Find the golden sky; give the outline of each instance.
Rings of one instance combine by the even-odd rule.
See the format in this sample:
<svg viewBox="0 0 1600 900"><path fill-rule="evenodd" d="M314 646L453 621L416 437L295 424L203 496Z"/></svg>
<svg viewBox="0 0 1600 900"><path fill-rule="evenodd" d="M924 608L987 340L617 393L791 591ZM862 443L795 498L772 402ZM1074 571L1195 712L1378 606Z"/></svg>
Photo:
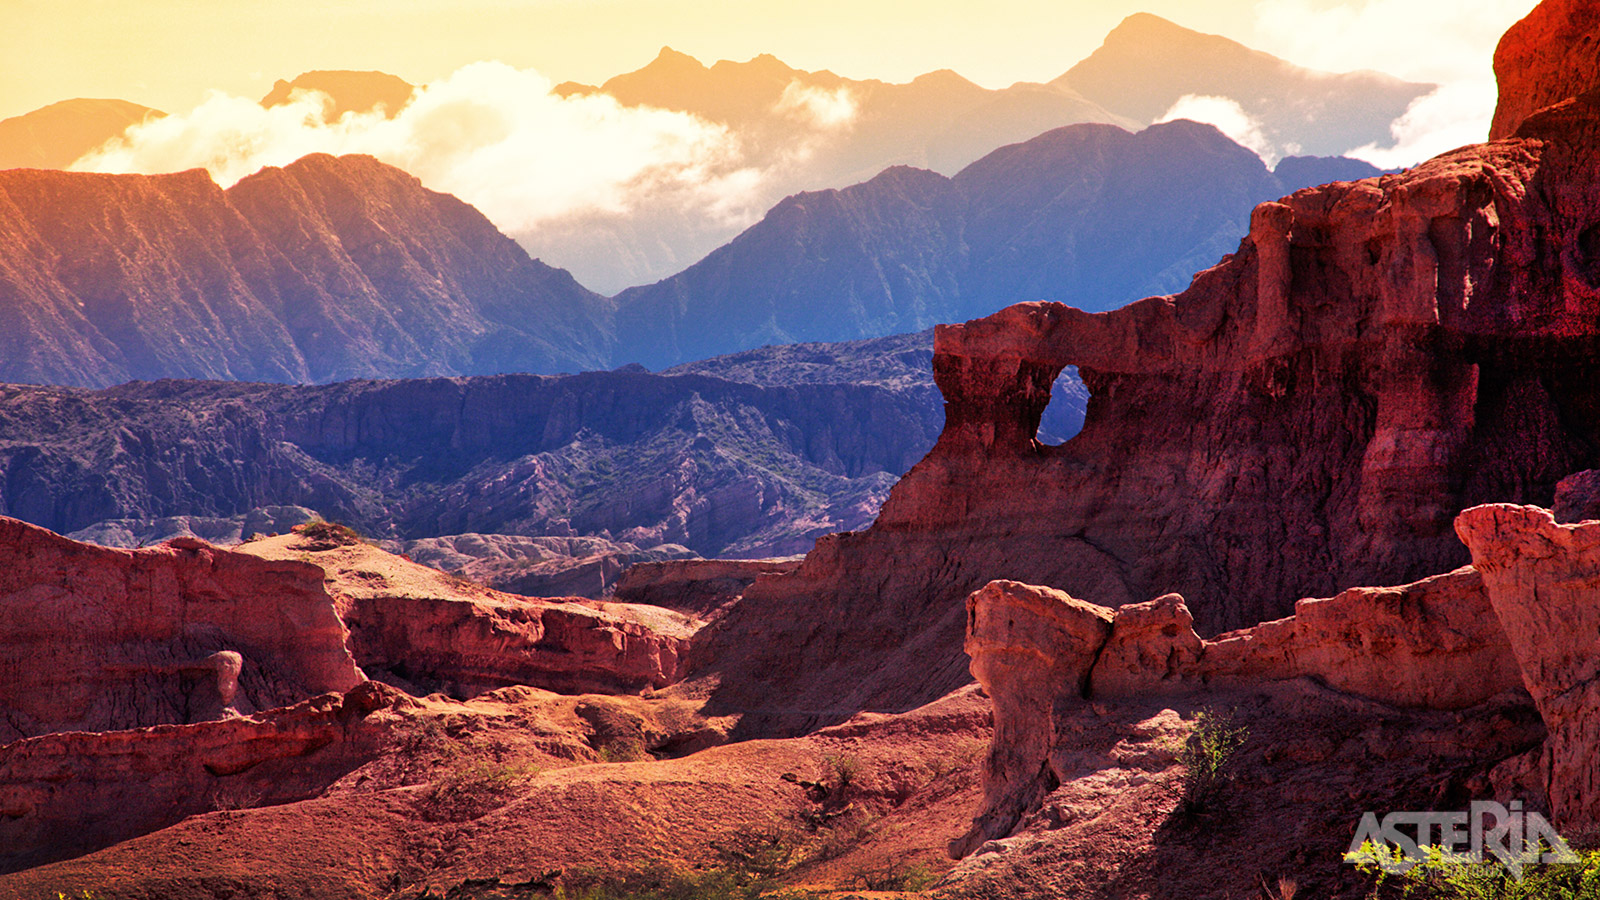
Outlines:
<svg viewBox="0 0 1600 900"><path fill-rule="evenodd" d="M932 69L950 68L988 87L1055 77L1096 48L1105 34L1130 12L1150 11L1197 30L1222 34L1307 65L1335 68L1379 67L1409 77L1425 77L1441 56L1471 56L1461 64L1485 68L1496 35L1533 5L1533 0L1457 0L1449 17L1438 18L1435 0L818 0L261 0L0 0L0 118L72 97L117 97L176 112L196 106L209 88L252 98L266 94L275 80L313 69L379 69L419 83L442 77L470 62L489 59L539 71L554 79L596 82L646 64L664 44L708 61L770 53L801 69L827 68L849 77L903 81ZM1374 39L1374 22L1395 21L1390 37Z"/></svg>

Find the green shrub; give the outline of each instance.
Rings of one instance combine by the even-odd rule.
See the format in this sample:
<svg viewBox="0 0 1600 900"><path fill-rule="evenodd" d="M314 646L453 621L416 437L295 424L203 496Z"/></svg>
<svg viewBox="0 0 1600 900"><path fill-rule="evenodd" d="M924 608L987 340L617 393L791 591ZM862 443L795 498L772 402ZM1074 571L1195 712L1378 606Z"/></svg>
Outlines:
<svg viewBox="0 0 1600 900"><path fill-rule="evenodd" d="M891 863L881 867L857 870L851 878L853 886L872 891L921 892L932 886L940 877L925 864Z"/></svg>
<svg viewBox="0 0 1600 900"><path fill-rule="evenodd" d="M1429 900L1600 900L1600 849L1580 853L1581 862L1576 864L1529 863L1524 865L1519 880L1503 865L1494 861L1474 862L1438 848L1430 848L1428 859L1397 875L1388 872L1376 862L1388 850L1369 843L1362 848L1360 869L1375 876L1376 882L1370 897L1374 900L1393 898L1415 898Z"/></svg>
<svg viewBox="0 0 1600 900"><path fill-rule="evenodd" d="M1237 752L1247 740L1248 732L1245 727L1234 724L1231 714L1209 710L1203 710L1196 714L1191 732L1178 750L1178 760L1185 770L1176 814L1186 817L1196 817L1213 811L1233 779Z"/></svg>

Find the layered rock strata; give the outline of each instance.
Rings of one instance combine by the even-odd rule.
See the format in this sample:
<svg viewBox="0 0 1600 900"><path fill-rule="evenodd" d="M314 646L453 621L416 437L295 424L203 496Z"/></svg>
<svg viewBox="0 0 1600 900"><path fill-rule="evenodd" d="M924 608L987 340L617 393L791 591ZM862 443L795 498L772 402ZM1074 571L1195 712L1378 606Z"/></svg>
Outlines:
<svg viewBox="0 0 1600 900"><path fill-rule="evenodd" d="M156 548L128 551L84 545L14 520L0 518L0 743L51 732L112 730L204 721L291 704L328 691L347 691L364 680L346 645L346 630L315 566L291 560L269 561L217 549L194 539L180 539Z"/></svg>
<svg viewBox="0 0 1600 900"><path fill-rule="evenodd" d="M326 573L326 586L349 633L350 652L369 676L420 693L441 692L463 698L506 686L524 684L561 692L632 692L669 685L681 678L688 642L701 624L697 619L660 608L569 598L531 598L502 593L389 554L336 527L311 525L290 534L240 545L239 553L271 559L306 559Z"/></svg>
<svg viewBox="0 0 1600 900"><path fill-rule="evenodd" d="M412 702L393 687L367 682L344 694L330 693L285 707L223 720L112 731L55 733L0 744L0 874L68 857L168 826L190 815L221 809L284 803L316 796L341 776L372 758L379 750L389 727L387 718L370 714L390 707L403 708Z"/></svg>

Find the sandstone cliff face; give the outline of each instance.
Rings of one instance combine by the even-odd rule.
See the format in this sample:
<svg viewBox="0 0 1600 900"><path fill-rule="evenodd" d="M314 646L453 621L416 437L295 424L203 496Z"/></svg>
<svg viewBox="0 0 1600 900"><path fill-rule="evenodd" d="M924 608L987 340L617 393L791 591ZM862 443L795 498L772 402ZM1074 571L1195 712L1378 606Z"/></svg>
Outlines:
<svg viewBox="0 0 1600 900"><path fill-rule="evenodd" d="M394 688L367 682L344 694L327 694L281 708L221 720L101 732L80 731L43 735L9 742L0 737L0 874L66 858L159 829L192 815L237 806L285 803L318 795L340 777L378 754L394 717L373 712L416 705Z"/></svg>
<svg viewBox="0 0 1600 900"><path fill-rule="evenodd" d="M1093 315L1051 303L1018 304L985 319L937 329L934 370L946 403L946 425L934 450L898 483L870 531L824 539L792 576L759 580L709 643L730 705L773 712L746 718L750 729L807 729L840 713L833 703L793 703L793 697L835 697L839 706L913 704L961 683L959 599L995 577L1048 585L1112 609L1175 591L1185 597L1202 636L1283 617L1301 597L1329 597L1352 586L1406 583L1469 561L1450 526L1458 511L1485 501L1550 503L1560 478L1591 465L1600 434L1593 366L1600 274L1594 231L1600 194L1600 109L1581 98L1533 117L1517 139L1458 150L1399 175L1309 189L1257 208L1247 240L1180 295L1146 299L1114 312ZM1034 440L1055 377L1074 364L1092 394L1084 430L1060 448ZM929 673L916 685L880 673L914 669Z"/></svg>
<svg viewBox="0 0 1600 900"><path fill-rule="evenodd" d="M1456 529L1472 551L1474 566L1482 573L1494 611L1508 636L1521 676L1550 732L1537 762L1552 809L1563 828L1592 829L1600 825L1600 772L1595 765L1595 753L1600 744L1600 607L1596 602L1595 587L1600 580L1600 522L1558 525L1549 511L1532 507L1497 504L1470 509L1457 518Z"/></svg>
<svg viewBox="0 0 1600 900"><path fill-rule="evenodd" d="M0 296L3 300L0 381L103 386L138 378L193 377L290 382L510 371L546 372L605 367L607 302L580 287L568 274L532 260L474 209L451 196L424 190L416 179L369 157L312 155L284 168L268 168L224 192L201 170L160 176L108 175L18 169L0 173Z"/></svg>
<svg viewBox="0 0 1600 900"><path fill-rule="evenodd" d="M1542 109L1600 87L1600 17L1593 5L1582 0L1565 0L1542 3L1504 34L1495 52L1494 68L1499 86L1499 101L1491 127L1490 140L1512 137L1525 119Z"/></svg>
<svg viewBox="0 0 1600 900"><path fill-rule="evenodd" d="M576 599L535 599L501 593L384 552L329 526L311 525L290 534L242 544L238 553L270 560L307 560L326 572L326 587L349 634L350 653L368 675L422 695L437 691L464 698L509 685L531 685L558 692L630 692L667 686L682 677L682 657L700 621L662 609Z"/></svg>
<svg viewBox="0 0 1600 900"><path fill-rule="evenodd" d="M290 704L324 692L348 690L364 680L347 648L345 629L315 567L292 561L267 562L186 539L148 550L120 551L80 544L14 520L0 518L0 743L55 732L112 730L205 721Z"/></svg>

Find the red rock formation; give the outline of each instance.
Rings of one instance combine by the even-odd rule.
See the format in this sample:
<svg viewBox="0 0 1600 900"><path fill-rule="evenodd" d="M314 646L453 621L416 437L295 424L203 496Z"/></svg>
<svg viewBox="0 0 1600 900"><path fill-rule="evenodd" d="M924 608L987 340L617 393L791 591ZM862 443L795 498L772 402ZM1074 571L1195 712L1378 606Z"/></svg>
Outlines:
<svg viewBox="0 0 1600 900"><path fill-rule="evenodd" d="M1456 528L1473 553L1474 566L1482 573L1494 611L1510 640L1522 678L1537 705L1549 733L1537 763L1560 827L1589 830L1600 827L1600 769L1595 766L1596 749L1600 747L1600 610L1595 591L1600 579L1600 523L1558 525L1549 511L1533 507L1494 504L1467 510L1457 519Z"/></svg>
<svg viewBox="0 0 1600 900"><path fill-rule="evenodd" d="M192 723L289 704L329 691L346 691L364 680L345 645L345 629L315 567L292 561L269 562L188 539L145 550L115 550L78 543L15 520L0 518L0 742L60 731L103 731L173 723Z"/></svg>
<svg viewBox="0 0 1600 900"><path fill-rule="evenodd" d="M285 708L225 720L114 731L47 734L0 745L0 872L14 871L74 855L161 828L194 814L234 806L275 805L318 795L341 776L377 755L388 729L388 718L369 716L377 710L415 705L394 688L367 682L342 695L329 693Z"/></svg>
<svg viewBox="0 0 1600 900"><path fill-rule="evenodd" d="M1494 56L1494 68L1499 86L1499 101L1491 127L1490 140L1512 137L1522 122L1537 111L1600 87L1600 11L1588 0L1546 0L1508 30L1499 43Z"/></svg>
<svg viewBox="0 0 1600 900"><path fill-rule="evenodd" d="M972 672L993 700L996 730L985 773L985 801L970 832L950 848L961 857L988 840L1004 837L1066 777L1052 761L1059 744L1071 745L1077 735L1058 724L1085 701L1137 703L1174 697L1237 690L1259 691L1272 685L1307 678L1340 692L1397 707L1451 710L1475 707L1522 688L1514 657L1476 571L1467 568L1399 588L1352 588L1334 598L1300 600L1294 616L1204 641L1193 631L1193 619L1181 596L1171 594L1114 611L1073 599L1059 590L995 580L969 596L966 645Z"/></svg>
<svg viewBox="0 0 1600 900"><path fill-rule="evenodd" d="M737 598L761 576L788 573L798 566L798 560L678 560L638 563L625 570L617 584L613 598L620 602L656 605L702 618L709 618L722 607Z"/></svg>
<svg viewBox="0 0 1600 900"><path fill-rule="evenodd" d="M913 704L959 683L960 597L996 577L1052 586L1108 608L1180 592L1205 636L1285 616L1299 598L1333 595L1351 586L1406 583L1468 562L1450 527L1456 512L1486 500L1549 503L1560 478L1591 465L1600 436L1595 368L1600 302L1600 108L1576 101L1533 117L1518 139L1454 151L1399 175L1309 189L1259 208L1239 251L1198 276L1182 295L1146 299L1114 312L1090 315L1055 303L1021 303L982 320L938 328L934 368L948 414L939 443L896 487L870 531L823 540L794 575L756 583L717 633L723 691L731 706L771 710L773 719L747 718L751 729L803 729L828 719L827 707L790 701L828 695L857 706ZM1055 376L1075 364L1092 393L1085 428L1064 446L1043 446L1033 438ZM785 632L772 623L803 621ZM897 673L919 672L915 686Z"/></svg>
<svg viewBox="0 0 1600 900"><path fill-rule="evenodd" d="M303 526L293 534L242 544L239 552L271 559L306 559L321 567L348 632L353 657L370 676L421 693L440 691L462 698L509 685L528 685L566 693L635 691L669 685L681 678L683 654L700 621L668 610L572 598L536 599L501 593L389 554L328 526Z"/></svg>
<svg viewBox="0 0 1600 900"><path fill-rule="evenodd" d="M1309 677L1336 690L1403 707L1460 710L1521 686L1510 647L1493 613L1477 571L1465 568L1398 587L1348 589L1334 598L1299 600L1294 616L1203 640L1193 631L1193 619L1181 596L1174 594L1117 609L1111 634L1094 667L1090 691L1096 697L1148 697Z"/></svg>
<svg viewBox="0 0 1600 900"><path fill-rule="evenodd" d="M995 730L985 768L985 804L970 833L951 847L952 854L962 857L984 841L1007 835L1024 812L1032 808L1058 784L1045 762L1056 740L1059 706L1080 702L1088 685L1090 670L1111 629L1111 611L1074 599L1062 592L1005 581L995 581L968 597L966 647L973 675L993 700Z"/></svg>

